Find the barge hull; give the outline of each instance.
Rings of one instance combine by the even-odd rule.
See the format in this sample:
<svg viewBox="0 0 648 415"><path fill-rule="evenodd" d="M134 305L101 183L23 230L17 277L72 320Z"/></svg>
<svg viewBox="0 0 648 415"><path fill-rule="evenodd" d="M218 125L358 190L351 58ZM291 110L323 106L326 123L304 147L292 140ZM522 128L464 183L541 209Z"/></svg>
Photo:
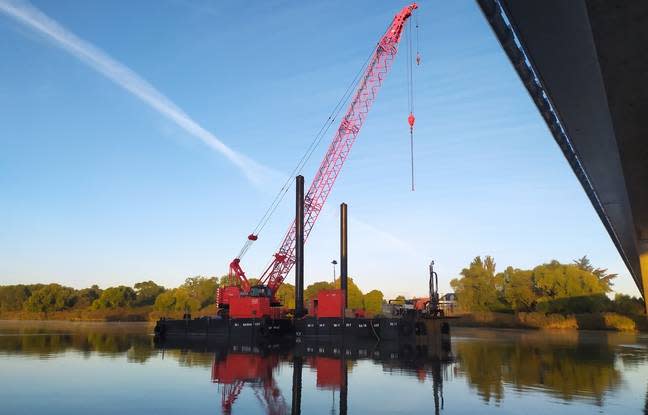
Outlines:
<svg viewBox="0 0 648 415"><path fill-rule="evenodd" d="M155 327L156 338L229 338L247 340L290 337L301 338L343 338L363 340L383 341L410 339L432 340L450 336L448 319L444 318L427 319L423 318L412 319L400 318L368 318L310 317L296 319L284 318L277 319L263 318L201 318L176 320L166 319L159 320Z"/></svg>
<svg viewBox="0 0 648 415"><path fill-rule="evenodd" d="M171 338L207 337L224 338L232 338L253 340L259 338L282 337L294 333L292 320L288 319L247 318L234 319L220 318L196 318L194 319L183 319L179 320L163 319L159 320L155 327L155 336L162 339Z"/></svg>

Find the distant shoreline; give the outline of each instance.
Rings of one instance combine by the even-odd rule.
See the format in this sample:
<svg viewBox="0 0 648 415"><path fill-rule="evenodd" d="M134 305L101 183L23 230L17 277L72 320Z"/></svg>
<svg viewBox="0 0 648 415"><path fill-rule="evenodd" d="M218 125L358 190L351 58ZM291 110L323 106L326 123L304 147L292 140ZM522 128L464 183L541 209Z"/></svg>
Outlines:
<svg viewBox="0 0 648 415"><path fill-rule="evenodd" d="M516 329L553 330L575 330L626 331L648 331L648 319L643 316L626 316L615 313L593 313L562 315L558 314L547 314L535 312L531 313L519 313L513 314L489 312L481 312L479 313L469 313L457 316L452 320L451 325L461 327L482 327Z"/></svg>
<svg viewBox="0 0 648 415"><path fill-rule="evenodd" d="M0 318L0 326L2 329L13 328L30 328L42 326L55 328L56 327L91 327L95 326L99 327L103 326L118 327L150 327L151 332L155 322L147 321L102 321L80 320L19 320L15 319L11 320Z"/></svg>
<svg viewBox="0 0 648 415"><path fill-rule="evenodd" d="M648 319L642 316L629 317L614 313L593 313L566 315L537 313L520 313L514 314L487 312L469 313L455 316L451 321L451 326L460 327L495 328L530 330L568 330L572 331L589 330L631 332L635 331L648 332ZM153 323L161 317L181 318L180 315L161 314L150 310L150 308L132 309L114 310L110 313L82 312L84 311L72 312L68 311L49 313L4 312L0 314L0 321L22 322L20 321L69 322L122 323L128 322ZM207 314L201 313L194 316L198 317Z"/></svg>
<svg viewBox="0 0 648 415"><path fill-rule="evenodd" d="M152 306L142 306L140 307L122 307L107 309L94 309L90 308L74 309L65 310L46 313L42 312L31 312L22 310L16 311L4 311L0 312L0 320L7 320L20 321L24 320L43 321L85 321L108 322L156 322L160 317L181 318L185 314L181 311L160 311L154 310ZM216 306L212 304L200 310L191 313L193 316L198 317L212 315L216 315Z"/></svg>
<svg viewBox="0 0 648 415"><path fill-rule="evenodd" d="M18 311L4 312L0 313L0 320L11 321L62 321L99 322L154 322L161 316L159 312L152 311L150 307L141 307L143 308L100 310L70 310L47 313L41 313ZM182 313L178 316L173 313L167 313L175 317L182 317Z"/></svg>

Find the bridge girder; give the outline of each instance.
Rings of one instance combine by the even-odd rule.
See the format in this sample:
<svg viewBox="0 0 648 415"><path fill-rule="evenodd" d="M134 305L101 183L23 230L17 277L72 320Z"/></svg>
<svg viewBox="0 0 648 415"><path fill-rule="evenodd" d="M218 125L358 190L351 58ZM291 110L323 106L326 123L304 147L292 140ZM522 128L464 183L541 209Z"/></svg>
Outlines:
<svg viewBox="0 0 648 415"><path fill-rule="evenodd" d="M543 117L590 200L644 298L648 312L647 292L648 288L648 114L645 109L648 98L648 2L616 0L546 0L539 2L520 0L476 0Z"/></svg>

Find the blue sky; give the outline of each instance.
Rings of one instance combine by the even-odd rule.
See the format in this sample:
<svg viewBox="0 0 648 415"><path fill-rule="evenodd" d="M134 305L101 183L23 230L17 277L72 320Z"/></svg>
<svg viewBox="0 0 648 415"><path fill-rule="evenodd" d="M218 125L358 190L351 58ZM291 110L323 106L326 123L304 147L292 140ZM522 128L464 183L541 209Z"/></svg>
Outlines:
<svg viewBox="0 0 648 415"><path fill-rule="evenodd" d="M59 281L73 286L129 284L150 278L173 287L192 275L221 275L278 190L284 175L291 171L402 2L222 2L167 0L155 2L47 1L30 3L0 0L0 9L17 6L61 26L98 55L87 57L6 12L0 14L0 283ZM345 200L350 206L350 271L364 291L379 287L388 295L425 293L427 263L435 258L443 289L475 255L493 255L498 266L530 267L553 259L568 262L587 253L595 265L620 273L615 288L638 296L636 288L595 213L473 0L453 2L421 1L419 9L421 66L415 69L415 150L417 191L410 192L405 48L398 56L307 245L306 283L332 278L330 261L338 255L338 204ZM293 214L292 193L242 263L252 277L264 268L283 236ZM328 143L328 136L303 171L308 184Z"/></svg>

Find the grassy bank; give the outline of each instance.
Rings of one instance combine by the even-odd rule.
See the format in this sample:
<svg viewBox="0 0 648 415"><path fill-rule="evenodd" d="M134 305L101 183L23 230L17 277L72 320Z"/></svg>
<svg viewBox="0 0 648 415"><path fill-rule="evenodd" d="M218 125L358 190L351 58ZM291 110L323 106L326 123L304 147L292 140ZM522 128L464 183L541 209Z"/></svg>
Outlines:
<svg viewBox="0 0 648 415"><path fill-rule="evenodd" d="M163 312L153 310L153 307L146 306L144 307L137 307L93 310L89 308L85 309L75 309L45 313L32 312L26 311L8 311L0 312L0 320L31 320L36 321L40 320L65 321L87 321L110 322L132 322L155 321L162 317L175 318L183 318L183 312ZM211 305L191 314L197 317L217 314L215 305Z"/></svg>
<svg viewBox="0 0 648 415"><path fill-rule="evenodd" d="M89 309L76 309L44 313L24 311L7 311L0 313L0 319L5 320L40 320L75 321L99 321L103 322L120 321L148 321L151 311L151 307L140 307L134 308L93 310Z"/></svg>
<svg viewBox="0 0 648 415"><path fill-rule="evenodd" d="M502 313L485 312L467 314L460 316L452 322L453 325L471 327L515 328L526 329L559 329L582 330L641 331L648 331L648 320L642 316L629 317L615 313L594 313L561 315L563 314L547 314L538 312L510 314Z"/></svg>

